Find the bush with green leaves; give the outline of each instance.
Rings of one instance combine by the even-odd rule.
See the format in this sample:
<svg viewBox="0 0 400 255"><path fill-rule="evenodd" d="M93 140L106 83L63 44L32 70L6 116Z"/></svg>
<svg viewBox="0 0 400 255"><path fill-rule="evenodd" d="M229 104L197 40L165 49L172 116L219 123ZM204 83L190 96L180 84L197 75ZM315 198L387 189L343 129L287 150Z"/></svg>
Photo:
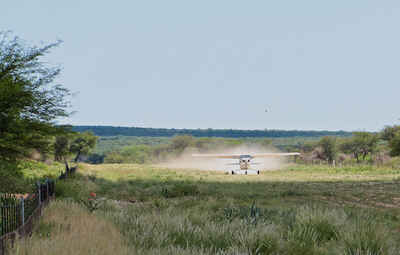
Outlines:
<svg viewBox="0 0 400 255"><path fill-rule="evenodd" d="M336 159L337 153L337 149L336 138L334 137L329 137L328 136L321 138L321 140L319 142L319 146L320 146L322 150L322 154L321 156L326 160L331 163Z"/></svg>
<svg viewBox="0 0 400 255"><path fill-rule="evenodd" d="M61 68L57 66L51 66L43 59L51 50L60 45L60 41L46 45L42 47L32 46L28 46L26 42L17 37L11 37L10 32L0 32L0 151L0 160L6 160L13 161L26 156L34 149L42 154L47 153L51 150L51 137L59 133L63 128L55 125L54 122L57 118L68 116L67 108L69 104L68 99L69 91L56 82L56 79L60 73Z"/></svg>
<svg viewBox="0 0 400 255"><path fill-rule="evenodd" d="M32 192L35 188L35 183L40 180L44 180L46 178L54 179L58 177L61 169L64 167L61 164L55 163L48 165L44 163L29 160L14 162L0 161L0 193L28 193Z"/></svg>

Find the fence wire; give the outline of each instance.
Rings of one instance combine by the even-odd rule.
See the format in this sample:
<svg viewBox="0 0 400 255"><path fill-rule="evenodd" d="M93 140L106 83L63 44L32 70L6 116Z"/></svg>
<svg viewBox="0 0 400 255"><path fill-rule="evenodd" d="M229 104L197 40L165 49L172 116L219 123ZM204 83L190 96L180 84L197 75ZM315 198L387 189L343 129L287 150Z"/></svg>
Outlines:
<svg viewBox="0 0 400 255"><path fill-rule="evenodd" d="M5 255L7 242L14 242L17 235L22 236L31 233L33 226L33 221L39 218L41 213L42 207L48 203L50 199L54 197L55 189L55 184L53 180L46 180L46 183L37 183L35 191L33 193L26 195L4 194L0 194L0 255Z"/></svg>

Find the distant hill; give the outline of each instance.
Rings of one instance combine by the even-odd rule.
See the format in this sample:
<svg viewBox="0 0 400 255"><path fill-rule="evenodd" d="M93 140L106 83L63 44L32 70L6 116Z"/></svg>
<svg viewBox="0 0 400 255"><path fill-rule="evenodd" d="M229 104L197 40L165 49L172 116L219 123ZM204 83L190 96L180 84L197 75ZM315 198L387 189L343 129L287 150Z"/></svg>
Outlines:
<svg viewBox="0 0 400 255"><path fill-rule="evenodd" d="M135 136L158 137L170 137L176 135L191 135L195 137L214 137L237 138L242 138L246 137L253 138L265 137L272 138L305 137L339 136L350 136L352 132L340 131L312 131L290 130L243 130L221 129L177 129L155 128L125 127L105 126L73 126L72 129L79 132L91 131L98 136Z"/></svg>

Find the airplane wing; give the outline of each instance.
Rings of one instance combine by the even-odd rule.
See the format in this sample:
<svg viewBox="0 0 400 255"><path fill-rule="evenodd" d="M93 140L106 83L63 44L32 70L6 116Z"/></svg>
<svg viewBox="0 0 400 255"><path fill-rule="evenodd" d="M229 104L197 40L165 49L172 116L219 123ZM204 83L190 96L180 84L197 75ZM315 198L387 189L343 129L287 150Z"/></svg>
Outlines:
<svg viewBox="0 0 400 255"><path fill-rule="evenodd" d="M300 155L300 153L294 152L292 153L266 153L252 154L250 155L254 158L271 157L277 157L292 156L296 156Z"/></svg>
<svg viewBox="0 0 400 255"><path fill-rule="evenodd" d="M210 158L218 158L235 159L239 159L241 155L242 154L192 154L193 157Z"/></svg>
<svg viewBox="0 0 400 255"><path fill-rule="evenodd" d="M292 156L296 156L301 154L296 152L294 153L270 153L242 154L192 154L193 157L208 158L216 158L235 159L240 159L242 155L243 156L248 156L254 158L269 157L273 157Z"/></svg>

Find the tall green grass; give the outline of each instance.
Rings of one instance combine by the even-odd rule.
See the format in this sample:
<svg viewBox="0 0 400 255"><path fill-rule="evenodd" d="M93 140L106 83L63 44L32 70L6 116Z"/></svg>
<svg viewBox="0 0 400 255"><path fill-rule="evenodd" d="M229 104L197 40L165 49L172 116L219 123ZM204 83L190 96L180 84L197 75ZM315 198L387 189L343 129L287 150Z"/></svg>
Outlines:
<svg viewBox="0 0 400 255"><path fill-rule="evenodd" d="M181 251L177 254L289 254L293 255L302 254L377 254L387 255L396 254L400 248L397 238L392 231L382 220L379 215L368 211L354 215L354 211L348 212L343 209L309 205L296 208L259 208L254 204L247 207L226 207L220 210L213 211L210 206L209 210L198 211L196 207L189 210L181 210L177 204L172 203L161 209L155 205L141 206L131 206L117 210L106 212L107 217L115 223L127 239L127 245L142 254L170 254L169 251Z"/></svg>

